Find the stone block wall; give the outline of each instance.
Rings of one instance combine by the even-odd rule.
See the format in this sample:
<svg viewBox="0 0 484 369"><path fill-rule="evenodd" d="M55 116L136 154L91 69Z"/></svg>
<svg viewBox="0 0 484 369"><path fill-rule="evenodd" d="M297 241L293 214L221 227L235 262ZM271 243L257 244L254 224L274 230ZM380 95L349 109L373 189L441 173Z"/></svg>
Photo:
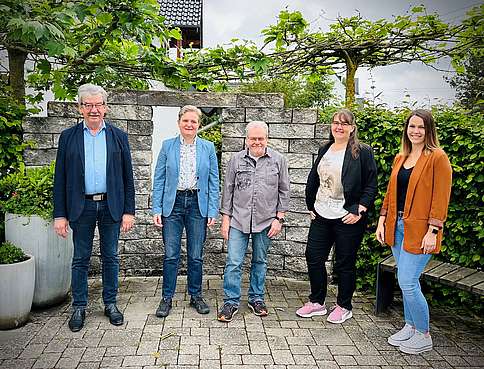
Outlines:
<svg viewBox="0 0 484 369"><path fill-rule="evenodd" d="M328 127L317 124L317 111L313 109L285 109L281 94L241 94L159 91L147 91L139 92L112 93L109 98L110 109L105 118L128 133L133 163L136 194L136 222L133 229L120 237L119 248L121 273L125 275L158 275L162 273L163 244L160 230L152 225L151 208L151 187L152 158L151 151L153 137L152 106L181 106L188 104L204 107L218 108L223 118L222 131L222 181L226 164L231 154L243 149L246 123L252 120L263 120L269 124L269 145L284 154L288 160L291 185L290 210L287 215L287 223L278 237L274 240L270 252L268 274L306 278L306 266L304 254L309 222L304 199L304 190L307 176L319 147L329 135ZM35 141L36 147L25 152L25 161L28 166L48 165L55 158L60 132L82 120L75 103L49 102L47 117L30 117L24 123L24 139ZM204 269L207 274L222 274L225 262L227 247L220 235L219 223L208 233L204 256ZM96 239L92 261L91 274L100 274L99 246ZM183 239L182 248L181 272L186 271L186 247ZM246 261L245 268L250 266L249 256Z"/></svg>

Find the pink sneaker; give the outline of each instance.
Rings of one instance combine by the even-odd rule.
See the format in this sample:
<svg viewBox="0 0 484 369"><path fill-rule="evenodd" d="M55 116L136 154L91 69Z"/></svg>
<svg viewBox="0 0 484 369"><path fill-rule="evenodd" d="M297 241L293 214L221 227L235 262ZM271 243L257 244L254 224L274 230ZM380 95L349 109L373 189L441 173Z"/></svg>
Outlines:
<svg viewBox="0 0 484 369"><path fill-rule="evenodd" d="M341 307L337 304L334 309L332 311L327 318L327 321L333 323L337 324L338 323L342 323L351 318L352 318L352 311Z"/></svg>
<svg viewBox="0 0 484 369"><path fill-rule="evenodd" d="M300 316L301 317L308 318L314 316L321 316L326 314L327 312L326 306L324 304L322 305L318 303L313 303L309 301L309 302L305 303L304 306L300 308L296 311L296 315Z"/></svg>

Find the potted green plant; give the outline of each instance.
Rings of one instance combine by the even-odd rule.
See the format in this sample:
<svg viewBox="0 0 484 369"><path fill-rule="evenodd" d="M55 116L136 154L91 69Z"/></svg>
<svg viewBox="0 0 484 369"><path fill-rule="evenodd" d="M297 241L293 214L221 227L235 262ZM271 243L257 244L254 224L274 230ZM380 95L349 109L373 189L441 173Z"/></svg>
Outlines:
<svg viewBox="0 0 484 369"><path fill-rule="evenodd" d="M4 330L16 328L24 325L28 318L31 309L34 291L35 277L35 266L34 257L30 255L26 255L21 249L9 242L5 242L0 245L0 311L0 329Z"/></svg>
<svg viewBox="0 0 484 369"><path fill-rule="evenodd" d="M25 252L35 256L36 271L33 303L34 307L46 307L62 302L67 296L70 286L71 275L70 268L73 253L72 234L66 239L57 236L53 229L52 208L52 197L54 169L54 163L48 166L36 168L26 168L22 165L19 170L9 174L0 180L0 192L3 197L0 201L0 207L5 213L5 236L7 240L17 245Z"/></svg>

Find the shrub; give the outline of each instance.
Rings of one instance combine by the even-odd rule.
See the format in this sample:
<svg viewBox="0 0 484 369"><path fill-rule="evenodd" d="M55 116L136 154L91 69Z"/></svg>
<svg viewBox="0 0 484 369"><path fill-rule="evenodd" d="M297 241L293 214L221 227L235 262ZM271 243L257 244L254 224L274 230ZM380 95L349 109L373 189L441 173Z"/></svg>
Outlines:
<svg viewBox="0 0 484 369"><path fill-rule="evenodd" d="M484 263L484 226L483 222L484 212L482 205L484 198L484 148L482 144L484 140L484 116L480 114L469 115L464 111L457 108L435 107L433 113L437 126L439 139L442 147L450 159L453 171L452 191L447 220L445 224L443 244L441 253L435 256L436 259L480 270ZM394 156L399 151L401 135L404 122L409 112L408 108L394 111L372 106L365 106L355 112L358 124L359 135L362 141L367 143L373 147L378 169L378 193L375 203L375 210L370 215L371 223L362 243L357 262L357 289L367 291L373 291L376 283L376 266L383 257L390 254L390 247L382 246L375 239L374 232L388 181ZM466 302L471 306L475 297L463 291L454 291L450 288L440 285L427 285L429 296L445 296L445 301L452 306ZM328 117L334 110L328 109L322 117L323 122L328 122ZM482 304L477 304L476 310L482 309Z"/></svg>
<svg viewBox="0 0 484 369"><path fill-rule="evenodd" d="M21 262L27 260L28 258L24 253L22 249L21 249L9 242L3 242L0 246L0 264L12 264Z"/></svg>
<svg viewBox="0 0 484 369"><path fill-rule="evenodd" d="M53 207L53 190L54 162L51 165L38 168L30 168L26 169L23 165L15 172L7 175L0 180L0 192L2 197L0 200L0 207L3 212L25 215L38 215L47 220L52 219Z"/></svg>

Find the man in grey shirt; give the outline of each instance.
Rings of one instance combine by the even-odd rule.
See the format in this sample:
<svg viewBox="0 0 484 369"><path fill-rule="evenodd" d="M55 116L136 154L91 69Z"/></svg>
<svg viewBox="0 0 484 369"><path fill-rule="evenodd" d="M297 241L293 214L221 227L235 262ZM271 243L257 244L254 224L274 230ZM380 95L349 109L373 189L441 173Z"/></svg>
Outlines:
<svg viewBox="0 0 484 369"><path fill-rule="evenodd" d="M250 274L250 285L248 293L248 306L257 316L266 316L268 312L264 300L264 289L267 266L267 252L273 238L279 234L282 228L285 213L288 209L289 199L289 179L287 162L284 156L268 147L268 127L265 122L253 121L246 126L246 149L234 154L228 164L225 177L221 206L222 220L221 232L223 237L228 243L228 252L224 275L224 304L217 316L219 321L229 322L237 312L240 303L242 266L250 237L252 238L252 258Z"/></svg>

